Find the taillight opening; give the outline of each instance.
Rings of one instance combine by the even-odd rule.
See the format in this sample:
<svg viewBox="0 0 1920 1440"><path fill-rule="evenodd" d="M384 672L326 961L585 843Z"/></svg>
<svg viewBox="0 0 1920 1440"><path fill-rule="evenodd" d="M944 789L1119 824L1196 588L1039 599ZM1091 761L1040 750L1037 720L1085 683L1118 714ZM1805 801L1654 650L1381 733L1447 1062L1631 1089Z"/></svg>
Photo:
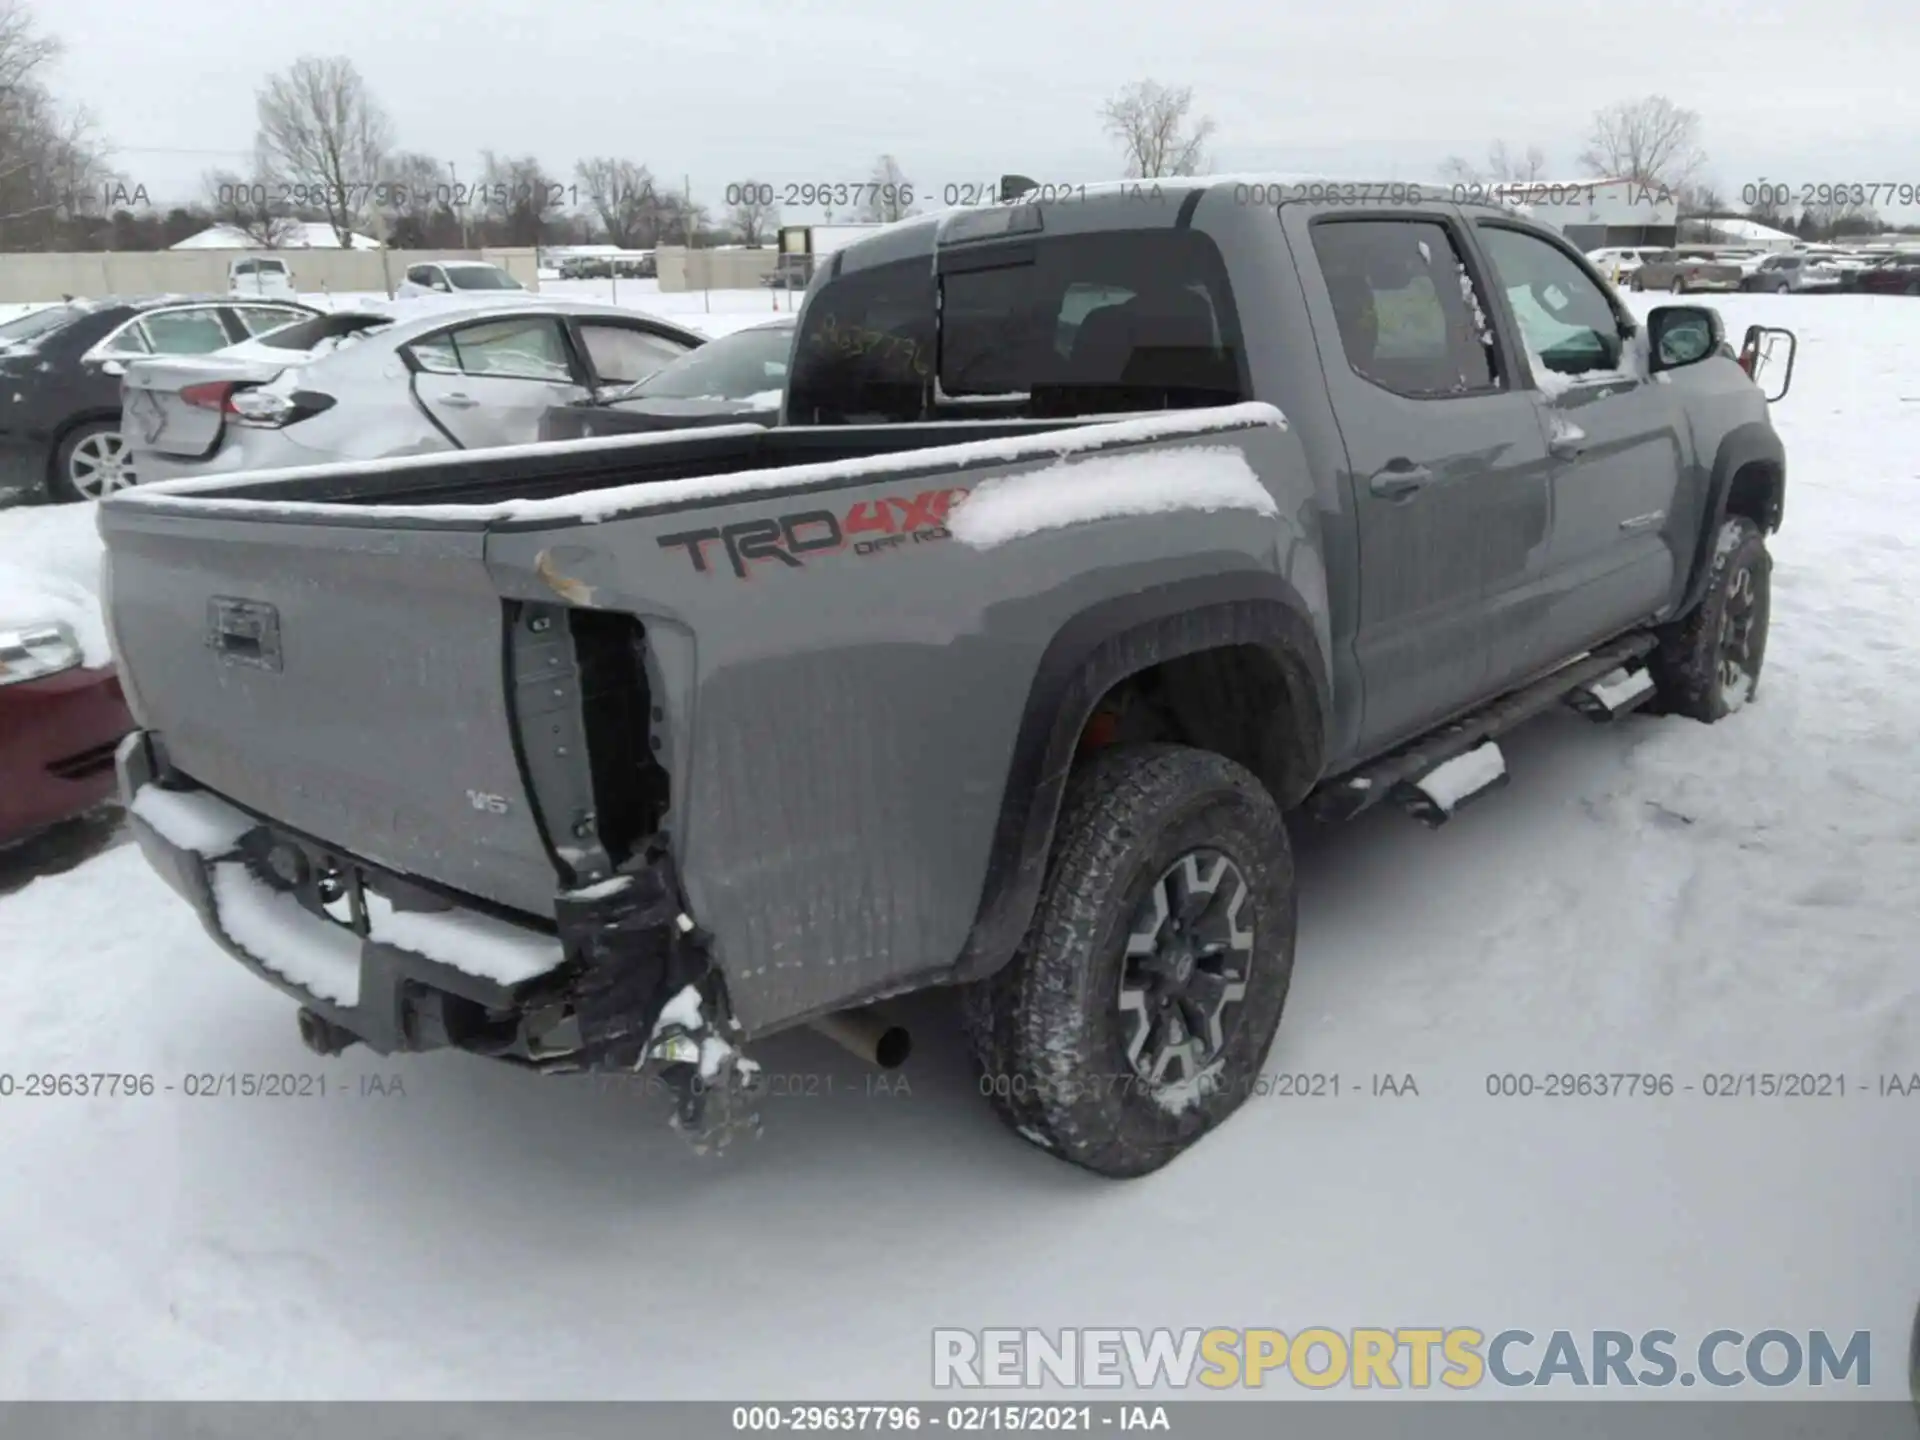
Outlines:
<svg viewBox="0 0 1920 1440"><path fill-rule="evenodd" d="M180 399L189 406L231 414L230 402L235 387L234 382L220 381L187 386L179 392Z"/></svg>

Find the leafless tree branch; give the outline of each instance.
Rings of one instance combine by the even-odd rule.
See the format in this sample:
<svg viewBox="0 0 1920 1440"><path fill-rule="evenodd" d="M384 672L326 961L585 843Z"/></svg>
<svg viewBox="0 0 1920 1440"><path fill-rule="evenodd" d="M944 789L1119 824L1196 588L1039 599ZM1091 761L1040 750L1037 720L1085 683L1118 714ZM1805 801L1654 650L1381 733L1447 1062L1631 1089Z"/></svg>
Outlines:
<svg viewBox="0 0 1920 1440"><path fill-rule="evenodd" d="M1645 186L1660 186L1677 192L1694 179L1707 162L1700 140L1700 119L1696 112L1676 106L1665 96L1653 95L1639 100L1619 102L1596 112L1580 164L1594 177L1628 180Z"/></svg>
<svg viewBox="0 0 1920 1440"><path fill-rule="evenodd" d="M1193 88L1164 86L1148 78L1128 86L1103 106L1101 113L1104 131L1121 146L1128 178L1152 178L1200 174L1208 167L1204 147L1215 131L1215 121L1206 117L1192 118Z"/></svg>
<svg viewBox="0 0 1920 1440"><path fill-rule="evenodd" d="M346 57L305 57L298 59L286 72L272 77L257 96L258 146L268 172L303 206L324 214L343 247L349 246L359 224L372 207L374 187L383 176L392 140L392 123L368 91L354 63Z"/></svg>

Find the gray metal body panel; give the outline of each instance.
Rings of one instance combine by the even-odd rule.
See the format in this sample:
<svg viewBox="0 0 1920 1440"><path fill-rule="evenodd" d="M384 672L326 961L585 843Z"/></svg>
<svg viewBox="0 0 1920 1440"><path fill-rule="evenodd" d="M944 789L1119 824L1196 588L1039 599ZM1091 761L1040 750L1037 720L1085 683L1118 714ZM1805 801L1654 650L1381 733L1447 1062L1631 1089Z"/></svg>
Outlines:
<svg viewBox="0 0 1920 1440"><path fill-rule="evenodd" d="M135 710L186 774L235 800L370 859L533 914L550 914L559 877L520 774L503 673L502 601L578 604L635 615L643 626L659 757L672 785L665 830L694 915L711 933L733 1006L749 1032L958 973L1009 873L1003 851L1038 707L1060 702L1050 667L1087 616L1126 613L1137 631L1180 621L1155 610L1160 595L1237 624L1251 603L1284 620L1325 713L1311 778L1335 774L1625 629L1675 611L1695 577L1735 433L1749 458L1778 462L1762 398L1731 360L1717 358L1659 377L1638 377L1551 395L1518 383L1500 395L1408 401L1371 387L1342 362L1301 206L1250 207L1220 186L1183 205L1185 192L1044 207L1048 233L1186 223L1214 238L1230 275L1254 396L1284 411L1285 426L1242 416L1213 433L1118 442L1121 455L1229 448L1256 474L1279 512L1187 509L1069 523L982 548L946 538L863 554L852 543L735 573L719 543L693 548L672 537L749 522L804 517L1106 459L1045 453L933 464L925 453L743 477L731 494L710 459L750 442L732 434L589 442L576 461L583 489L671 444L676 464L612 505L583 493L574 516L466 508L380 510L396 474L372 475L349 502L277 513L238 509L219 489L139 494L104 505L111 613ZM277 672L229 662L205 648L207 602L223 594L277 605L285 660ZM938 218L904 224L839 253L838 268L932 253ZM1436 469L1441 481L1391 507L1367 489L1367 476L1403 455ZM514 479L508 451L476 490L486 502L555 489ZM1391 211L1442 219L1471 241L1476 209L1429 203ZM1576 420L1594 442L1577 456L1551 453L1554 415ZM340 482L294 474L275 484L276 499L307 502ZM1495 299L1492 320L1506 354L1520 354L1512 315Z"/></svg>

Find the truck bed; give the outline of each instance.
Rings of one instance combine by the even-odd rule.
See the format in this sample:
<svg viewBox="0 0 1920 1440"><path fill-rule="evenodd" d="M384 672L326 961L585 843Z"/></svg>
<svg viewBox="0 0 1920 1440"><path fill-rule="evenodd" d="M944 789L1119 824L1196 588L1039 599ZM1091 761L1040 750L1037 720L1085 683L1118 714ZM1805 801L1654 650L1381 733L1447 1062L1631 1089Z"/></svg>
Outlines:
<svg viewBox="0 0 1920 1440"><path fill-rule="evenodd" d="M410 513L422 507L474 506L507 501L542 501L652 484L890 457L920 449L1049 433L1122 418L1097 416L1082 420L948 421L851 427L769 427L748 424L523 445L493 450L401 457L381 462L353 462L169 482L130 493L145 509L206 511L204 506L171 506L171 499L256 503L219 505L221 512L265 514L268 506L287 519L301 518L304 506L367 507L378 510L360 522L337 512L325 517L332 523L471 526L490 518L444 510L435 514Z"/></svg>

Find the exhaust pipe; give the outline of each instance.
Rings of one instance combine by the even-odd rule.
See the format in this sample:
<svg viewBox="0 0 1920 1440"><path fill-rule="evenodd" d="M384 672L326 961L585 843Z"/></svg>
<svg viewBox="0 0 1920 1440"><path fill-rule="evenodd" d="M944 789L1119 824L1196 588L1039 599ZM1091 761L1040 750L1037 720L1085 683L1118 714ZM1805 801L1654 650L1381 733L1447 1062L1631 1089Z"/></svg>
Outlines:
<svg viewBox="0 0 1920 1440"><path fill-rule="evenodd" d="M297 1020L300 1038L307 1048L318 1055L337 1056L360 1039L357 1035L331 1022L312 1010L301 1008Z"/></svg>
<svg viewBox="0 0 1920 1440"><path fill-rule="evenodd" d="M880 1070L894 1070L903 1065L911 1052L911 1036L905 1028L893 1023L870 1006L827 1014L807 1022L807 1026Z"/></svg>

